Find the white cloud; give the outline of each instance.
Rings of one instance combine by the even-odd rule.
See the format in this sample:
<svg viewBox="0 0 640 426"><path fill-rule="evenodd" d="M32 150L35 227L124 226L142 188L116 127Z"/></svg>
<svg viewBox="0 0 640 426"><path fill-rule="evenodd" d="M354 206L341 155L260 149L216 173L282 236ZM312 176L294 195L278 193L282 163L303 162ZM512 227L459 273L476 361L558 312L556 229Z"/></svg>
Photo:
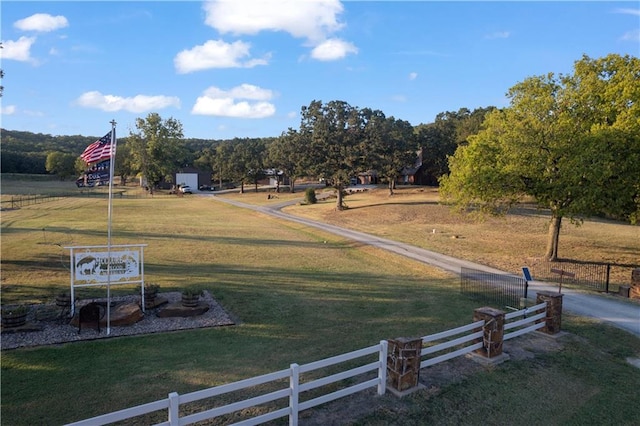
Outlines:
<svg viewBox="0 0 640 426"><path fill-rule="evenodd" d="M330 39L323 42L314 48L311 53L312 58L322 61L329 61L343 58L350 53L358 54L358 49L351 43L339 39Z"/></svg>
<svg viewBox="0 0 640 426"><path fill-rule="evenodd" d="M35 110L22 110L21 113L28 116L35 117L44 117L45 115L45 113L41 111Z"/></svg>
<svg viewBox="0 0 640 426"><path fill-rule="evenodd" d="M292 111L287 114L288 119L289 118L293 118L297 117L298 114L297 111Z"/></svg>
<svg viewBox="0 0 640 426"><path fill-rule="evenodd" d="M505 39L510 37L510 32L508 31L502 31L500 32L496 32L489 34L484 37L487 39Z"/></svg>
<svg viewBox="0 0 640 426"><path fill-rule="evenodd" d="M622 41L627 41L640 42L640 29L637 29L626 32L621 38Z"/></svg>
<svg viewBox="0 0 640 426"><path fill-rule="evenodd" d="M205 23L223 34L228 33L236 35L255 35L262 31L280 31L285 32L296 38L305 39L307 44L315 47L311 55L315 59L326 61L340 59L351 53L358 53L354 44L330 37L335 33L341 30L344 26L337 17L344 12L344 8L339 0L244 0L240 1L220 0L212 0L204 3L203 7L206 14Z"/></svg>
<svg viewBox="0 0 640 426"><path fill-rule="evenodd" d="M239 1L217 0L206 2L203 7L206 14L205 23L222 33L243 34L253 35L263 31L284 31L297 38L305 38L313 42L318 42L324 39L329 35L341 29L344 25L336 18L345 10L339 0L316 0L312 1L290 0L247 0Z"/></svg>
<svg viewBox="0 0 640 426"><path fill-rule="evenodd" d="M418 74L415 72L411 72L409 75L409 80L415 80L417 78Z"/></svg>
<svg viewBox="0 0 640 426"><path fill-rule="evenodd" d="M195 104L192 109L192 114L242 118L264 118L274 115L276 110L274 105L267 101L273 97L273 91L248 84L243 84L226 91L214 86L207 89L202 96L198 97Z"/></svg>
<svg viewBox="0 0 640 426"><path fill-rule="evenodd" d="M5 115L11 115L15 114L16 110L16 109L15 105L9 105L5 106L2 106L0 109L0 114Z"/></svg>
<svg viewBox="0 0 640 426"><path fill-rule="evenodd" d="M137 95L133 97L126 98L112 95L104 95L97 91L91 91L82 94L76 101L77 104L83 107L99 109L110 112L123 110L135 113L139 113L147 111L165 108L171 106L180 108L180 101L178 97Z"/></svg>
<svg viewBox="0 0 640 426"><path fill-rule="evenodd" d="M261 59L250 59L243 62L242 59L246 57L250 57L250 44L241 41L237 41L232 43L227 43L221 40L210 40L202 45L196 46L189 50L184 50L178 53L174 59L174 64L178 73L182 74L205 69L216 68L226 68L239 67L250 68L259 65L266 65L268 57Z"/></svg>
<svg viewBox="0 0 640 426"><path fill-rule="evenodd" d="M32 61L30 54L31 45L36 41L36 37L28 37L22 36L17 41L7 40L2 42L2 49L0 49L0 58L5 59L10 59L20 61Z"/></svg>
<svg viewBox="0 0 640 426"><path fill-rule="evenodd" d="M640 16L640 9L623 8L619 8L614 10L614 13L627 14L633 15Z"/></svg>
<svg viewBox="0 0 640 426"><path fill-rule="evenodd" d="M14 27L24 31L50 32L68 26L68 20L62 15L54 16L42 13L38 13L17 21L14 23Z"/></svg>

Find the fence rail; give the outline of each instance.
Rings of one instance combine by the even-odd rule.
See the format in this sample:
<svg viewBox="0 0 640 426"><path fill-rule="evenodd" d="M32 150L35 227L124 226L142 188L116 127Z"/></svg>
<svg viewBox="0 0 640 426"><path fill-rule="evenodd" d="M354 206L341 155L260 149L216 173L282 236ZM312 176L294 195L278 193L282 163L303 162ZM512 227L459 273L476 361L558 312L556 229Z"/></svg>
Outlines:
<svg viewBox="0 0 640 426"><path fill-rule="evenodd" d="M502 340L508 340L542 328L546 325L543 320L547 317L546 309L548 303L544 302L537 305L518 311L509 313L505 315L504 335ZM511 321L516 318L523 318L515 321ZM529 316L532 312L534 315ZM506 332L509 330L513 330L514 331Z"/></svg>
<svg viewBox="0 0 640 426"><path fill-rule="evenodd" d="M500 307L519 308L521 299L527 297L527 282L522 278L511 275L490 273L480 270L462 267L461 270L461 293L469 296L477 300Z"/></svg>
<svg viewBox="0 0 640 426"><path fill-rule="evenodd" d="M461 356L483 347L482 341L478 342L476 341L482 338L483 334L482 328L485 321L478 321L471 324L443 332L422 337L423 345L431 343L461 334L469 331L478 330L470 334L447 341L429 347L423 348L420 355L423 356L445 351L459 346L469 342L476 342L472 344L423 361L420 364L420 368L425 368L456 357Z"/></svg>
<svg viewBox="0 0 640 426"><path fill-rule="evenodd" d="M289 425L297 425L299 412L370 388L375 387L379 395L384 394L386 389L386 374L388 342L383 340L379 344L348 353L303 365L291 364L290 368L248 379L183 395L173 392L165 399L73 423L72 426L98 426L129 419L161 410L168 410L168 421L158 425L187 425L225 415L266 403L288 398L289 405L234 424L239 425L254 425L289 416ZM288 378L288 386L283 388L243 400L180 417L179 410L181 405L219 396L269 383L280 381ZM331 375L301 383L301 375L376 354L378 355L375 361ZM301 402L299 400L301 394L325 386L351 379L372 372L376 373L374 378L363 380L356 384Z"/></svg>

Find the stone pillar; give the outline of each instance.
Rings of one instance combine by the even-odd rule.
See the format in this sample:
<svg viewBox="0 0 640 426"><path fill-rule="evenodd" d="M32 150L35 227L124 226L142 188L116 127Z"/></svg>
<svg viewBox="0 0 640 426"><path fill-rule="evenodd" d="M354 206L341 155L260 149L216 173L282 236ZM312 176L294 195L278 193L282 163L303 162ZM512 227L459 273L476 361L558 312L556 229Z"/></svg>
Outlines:
<svg viewBox="0 0 640 426"><path fill-rule="evenodd" d="M494 358L502 355L505 317L505 312L491 307L482 307L474 310L473 318L473 322L484 320L485 324L483 328L483 335L482 340L483 344L483 348L475 350L475 353L487 358Z"/></svg>
<svg viewBox="0 0 640 426"><path fill-rule="evenodd" d="M549 334L556 334L561 331L562 309L562 302L563 294L554 292L542 291L537 293L536 304L539 304L543 302L547 302L545 325L543 328L539 329L539 331Z"/></svg>
<svg viewBox="0 0 640 426"><path fill-rule="evenodd" d="M640 299L640 268L636 268L632 270L630 287L629 296L630 298L639 299Z"/></svg>
<svg viewBox="0 0 640 426"><path fill-rule="evenodd" d="M422 342L422 338L399 338L388 340L387 375L389 379L391 388L396 391L401 392L418 386L421 357Z"/></svg>

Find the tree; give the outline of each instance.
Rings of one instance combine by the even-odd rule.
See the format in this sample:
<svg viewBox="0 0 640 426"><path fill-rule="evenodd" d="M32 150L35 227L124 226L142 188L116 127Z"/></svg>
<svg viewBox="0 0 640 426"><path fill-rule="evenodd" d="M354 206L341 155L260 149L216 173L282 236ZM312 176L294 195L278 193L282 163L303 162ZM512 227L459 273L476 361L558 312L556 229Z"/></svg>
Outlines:
<svg viewBox="0 0 640 426"><path fill-rule="evenodd" d="M56 151L57 152L52 152L47 155L45 165L47 172L55 174L62 180L75 175L75 162L77 157L75 155Z"/></svg>
<svg viewBox="0 0 640 426"><path fill-rule="evenodd" d="M131 154L135 167L141 171L150 186L155 186L163 180L172 181L173 174L185 163L188 154L182 143L183 133L181 121L171 118L164 120L156 113L150 113L146 119L136 118L136 125L137 132L131 131L128 141L131 149Z"/></svg>
<svg viewBox="0 0 640 426"><path fill-rule="evenodd" d="M212 165L214 172L218 175L220 189L222 189L224 178L232 179L232 169L230 161L233 154L233 146L230 141L226 141L216 146L216 147Z"/></svg>
<svg viewBox="0 0 640 426"><path fill-rule="evenodd" d="M289 128L287 132L282 135L271 143L268 148L268 157L267 162L276 169L281 171L290 179L290 192L295 193L295 180L305 174L309 168L308 162L301 136L298 131Z"/></svg>
<svg viewBox="0 0 640 426"><path fill-rule="evenodd" d="M244 183L249 182L253 182L257 193L257 183L264 175L264 168L263 161L266 154L266 149L264 143L261 139L237 139L233 145L233 150L229 160L231 176L241 184L240 192L244 194Z"/></svg>
<svg viewBox="0 0 640 426"><path fill-rule="evenodd" d="M120 181L121 185L126 185L128 178L135 175L136 170L131 151L131 147L127 140L118 141L116 152L114 168L114 174L120 176Z"/></svg>
<svg viewBox="0 0 640 426"><path fill-rule="evenodd" d="M467 144L469 136L477 134L487 113L496 108L488 107L486 108L477 108L472 112L466 108L460 108L457 112L447 111L438 114L433 123L416 126L415 131L418 145L422 151L422 164L424 172L424 184L436 185L440 177L449 173L448 157L453 155L458 146Z"/></svg>
<svg viewBox="0 0 640 426"><path fill-rule="evenodd" d="M342 101L332 101L323 105L321 101L312 101L308 107L302 107L301 117L300 135L306 148L308 162L311 166L310 171L323 178L336 189L337 196L336 209L341 210L345 208L343 201L343 192L352 177L356 176L358 172L363 166L362 127L362 118L357 109Z"/></svg>
<svg viewBox="0 0 640 426"><path fill-rule="evenodd" d="M551 213L548 242L545 257L551 260L557 259L561 224L565 216L578 225L584 216L605 214L637 220L640 207L640 59L629 56L610 55L600 59L583 58L575 63L573 75L550 75L527 78L509 89L510 107L489 113L479 134L469 137L469 145L459 147L449 161L451 173L441 179L441 192L445 200L452 202L460 209L477 208L496 213L504 213L524 196L532 196L540 207L548 208Z"/></svg>
<svg viewBox="0 0 640 426"><path fill-rule="evenodd" d="M394 184L404 167L414 162L416 147L415 143L414 130L410 123L390 117L386 117L382 111L365 108L361 111L364 123L363 133L364 141L363 153L366 159L365 163L371 170L375 170L388 181L389 195L393 195Z"/></svg>

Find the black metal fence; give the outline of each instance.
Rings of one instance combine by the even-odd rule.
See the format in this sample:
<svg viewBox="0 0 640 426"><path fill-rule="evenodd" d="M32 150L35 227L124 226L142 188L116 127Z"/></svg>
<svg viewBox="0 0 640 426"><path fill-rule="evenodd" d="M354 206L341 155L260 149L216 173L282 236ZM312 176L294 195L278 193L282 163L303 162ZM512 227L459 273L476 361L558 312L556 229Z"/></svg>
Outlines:
<svg viewBox="0 0 640 426"><path fill-rule="evenodd" d="M582 288L603 292L617 291L620 283L612 285L611 280L611 274L612 266L607 263L594 263L571 261L550 261L542 259L530 259L529 264L534 280L543 281L550 281L578 286Z"/></svg>
<svg viewBox="0 0 640 426"><path fill-rule="evenodd" d="M18 195L16 196L11 196L11 199L6 199L2 201L2 207L14 209L35 204L38 204L58 200L63 197L59 195Z"/></svg>
<svg viewBox="0 0 640 426"><path fill-rule="evenodd" d="M522 278L510 275L496 274L474 269L466 268L461 268L461 293L469 296L477 300L495 307L520 309L520 305L521 299L527 297L527 282Z"/></svg>
<svg viewBox="0 0 640 426"><path fill-rule="evenodd" d="M86 190L73 193L46 195L16 195L3 197L1 204L2 209L15 209L31 205L71 198L108 198L109 194L105 191L96 191ZM146 197L146 194L138 191L131 191L117 190L112 193L113 199L124 198L141 198Z"/></svg>

